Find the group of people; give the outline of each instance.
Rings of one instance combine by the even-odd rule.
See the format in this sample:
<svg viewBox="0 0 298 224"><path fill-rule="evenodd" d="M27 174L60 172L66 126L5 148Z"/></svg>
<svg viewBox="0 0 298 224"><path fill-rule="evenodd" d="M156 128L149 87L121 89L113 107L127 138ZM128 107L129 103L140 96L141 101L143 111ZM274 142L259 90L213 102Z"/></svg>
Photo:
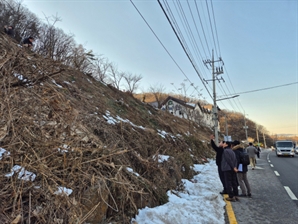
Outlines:
<svg viewBox="0 0 298 224"><path fill-rule="evenodd" d="M251 190L249 182L247 177L248 165L242 164L240 160L240 155L245 152L249 155L250 165L254 171L256 162L255 156L259 151L254 147L252 143L249 143L249 146L246 148L242 147L239 141L236 140L232 142L225 141L221 141L218 145L215 144L213 135L211 135L211 144L212 148L216 151L216 164L218 168L218 172L220 180L223 186L223 191L219 192L222 194L228 194L226 200L231 201L235 201L239 200L239 197L251 197ZM241 193L239 195L238 187L240 185Z"/></svg>
<svg viewBox="0 0 298 224"><path fill-rule="evenodd" d="M33 46L34 38L31 36L28 37L22 40L22 46L30 48L34 47ZM4 28L4 32L9 36L13 38L15 34L14 29L14 27L10 25L10 26L5 25Z"/></svg>

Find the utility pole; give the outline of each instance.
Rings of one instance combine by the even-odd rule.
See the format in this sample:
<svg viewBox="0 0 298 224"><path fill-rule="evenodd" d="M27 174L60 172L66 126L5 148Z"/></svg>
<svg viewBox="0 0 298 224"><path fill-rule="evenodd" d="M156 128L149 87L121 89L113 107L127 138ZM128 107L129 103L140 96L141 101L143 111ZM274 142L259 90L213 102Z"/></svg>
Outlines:
<svg viewBox="0 0 298 224"><path fill-rule="evenodd" d="M215 83L216 79L218 81L222 80L224 81L222 77L219 79L217 77L218 75L223 74L223 67L215 67L214 64L216 62L222 62L222 66L224 64L220 56L219 59L220 60L214 60L214 52L212 49L212 60L204 60L203 62L208 69L207 63L210 67L211 65L212 71L212 80L204 80L207 84L207 81L212 81L213 83L213 108L212 113L213 111L214 129L215 143L218 144L218 113L216 99L216 87Z"/></svg>
<svg viewBox="0 0 298 224"><path fill-rule="evenodd" d="M256 124L256 133L258 145L259 147L259 141L258 130L258 126Z"/></svg>
<svg viewBox="0 0 298 224"><path fill-rule="evenodd" d="M243 128L245 129L246 139L247 142L248 136L247 132L248 126L246 125L245 112L244 114L244 124Z"/></svg>
<svg viewBox="0 0 298 224"><path fill-rule="evenodd" d="M225 124L226 136L228 136L228 130L227 119L227 115L225 113Z"/></svg>
<svg viewBox="0 0 298 224"><path fill-rule="evenodd" d="M267 148L265 137L264 132L263 133L264 145L265 148Z"/></svg>

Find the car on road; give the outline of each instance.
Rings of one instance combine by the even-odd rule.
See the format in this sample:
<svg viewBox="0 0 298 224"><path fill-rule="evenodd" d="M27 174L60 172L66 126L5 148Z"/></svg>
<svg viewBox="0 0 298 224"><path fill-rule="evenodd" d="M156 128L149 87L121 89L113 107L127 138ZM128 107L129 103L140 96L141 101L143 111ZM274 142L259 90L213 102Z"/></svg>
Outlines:
<svg viewBox="0 0 298 224"><path fill-rule="evenodd" d="M276 150L274 151L276 151L276 155L279 157L280 156L289 156L294 157L296 151L295 151L294 147L294 143L292 141L280 140L281 141L276 141L274 145Z"/></svg>
<svg viewBox="0 0 298 224"><path fill-rule="evenodd" d="M298 147L295 148L295 153L298 154Z"/></svg>

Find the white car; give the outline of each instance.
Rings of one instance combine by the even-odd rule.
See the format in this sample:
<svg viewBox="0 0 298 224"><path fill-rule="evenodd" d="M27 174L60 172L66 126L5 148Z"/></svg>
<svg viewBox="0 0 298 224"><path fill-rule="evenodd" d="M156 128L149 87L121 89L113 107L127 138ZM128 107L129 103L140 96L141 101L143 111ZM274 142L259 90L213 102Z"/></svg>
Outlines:
<svg viewBox="0 0 298 224"><path fill-rule="evenodd" d="M295 148L295 153L298 154L298 147Z"/></svg>

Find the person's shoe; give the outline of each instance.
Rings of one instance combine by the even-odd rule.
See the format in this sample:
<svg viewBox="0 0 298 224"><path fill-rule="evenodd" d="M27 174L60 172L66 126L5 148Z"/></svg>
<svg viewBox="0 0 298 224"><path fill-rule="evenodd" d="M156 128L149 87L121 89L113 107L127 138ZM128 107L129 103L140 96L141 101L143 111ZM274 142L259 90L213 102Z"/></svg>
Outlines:
<svg viewBox="0 0 298 224"><path fill-rule="evenodd" d="M245 194L242 194L238 195L238 197L247 197L247 195Z"/></svg>
<svg viewBox="0 0 298 224"><path fill-rule="evenodd" d="M228 198L224 198L228 201L236 202L236 198L235 197L229 198L231 197L226 197Z"/></svg>
<svg viewBox="0 0 298 224"><path fill-rule="evenodd" d="M239 200L238 196L236 196L234 197L236 201L239 201L240 199Z"/></svg>
<svg viewBox="0 0 298 224"><path fill-rule="evenodd" d="M251 197L252 197L251 193L250 193L246 196Z"/></svg>
<svg viewBox="0 0 298 224"><path fill-rule="evenodd" d="M254 167L251 169L254 170Z"/></svg>

